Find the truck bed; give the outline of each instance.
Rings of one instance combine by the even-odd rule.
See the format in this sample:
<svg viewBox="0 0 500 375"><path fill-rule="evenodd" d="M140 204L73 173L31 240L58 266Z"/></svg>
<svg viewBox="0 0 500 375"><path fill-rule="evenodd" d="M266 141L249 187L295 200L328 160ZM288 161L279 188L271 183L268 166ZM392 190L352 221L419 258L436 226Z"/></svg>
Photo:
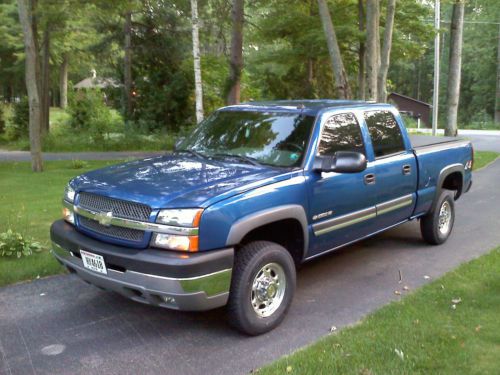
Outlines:
<svg viewBox="0 0 500 375"><path fill-rule="evenodd" d="M409 135L409 136L413 149L416 149L436 145L444 144L452 142L464 140L462 138L454 137L437 136L417 135Z"/></svg>

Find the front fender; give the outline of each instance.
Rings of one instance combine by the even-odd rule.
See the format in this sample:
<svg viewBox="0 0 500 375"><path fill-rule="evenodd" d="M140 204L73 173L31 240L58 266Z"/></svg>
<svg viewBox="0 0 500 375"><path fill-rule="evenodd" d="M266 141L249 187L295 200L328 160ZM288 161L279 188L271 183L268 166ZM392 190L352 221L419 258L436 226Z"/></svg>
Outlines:
<svg viewBox="0 0 500 375"><path fill-rule="evenodd" d="M300 222L303 231L304 243L303 256L308 248L309 238L307 217L303 207L299 205L292 205L287 205L275 207L252 213L238 220L232 225L227 238L226 245L236 245L251 231L261 226L282 220L289 219L295 219Z"/></svg>

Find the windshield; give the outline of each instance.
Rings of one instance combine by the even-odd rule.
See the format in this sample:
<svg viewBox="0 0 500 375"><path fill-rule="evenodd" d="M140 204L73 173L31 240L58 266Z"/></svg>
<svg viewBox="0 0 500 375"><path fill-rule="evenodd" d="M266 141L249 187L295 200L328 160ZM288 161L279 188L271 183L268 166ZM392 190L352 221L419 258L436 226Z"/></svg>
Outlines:
<svg viewBox="0 0 500 375"><path fill-rule="evenodd" d="M237 159L241 162L249 161L281 167L298 167L302 161L314 120L313 116L294 113L271 112L231 111L217 111L201 123L191 135L179 145L178 149L195 152L205 156Z"/></svg>

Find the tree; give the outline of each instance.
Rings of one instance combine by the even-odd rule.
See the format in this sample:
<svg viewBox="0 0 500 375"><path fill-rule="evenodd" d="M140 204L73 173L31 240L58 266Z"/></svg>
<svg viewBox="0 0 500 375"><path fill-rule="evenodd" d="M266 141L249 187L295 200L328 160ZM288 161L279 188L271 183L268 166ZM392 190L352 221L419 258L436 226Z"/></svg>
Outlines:
<svg viewBox="0 0 500 375"><path fill-rule="evenodd" d="M43 171L43 164L41 150L41 124L40 101L40 89L39 84L40 80L39 55L36 37L36 20L33 15L34 7L34 0L18 0L18 5L19 19L22 26L25 44L26 62L25 68L26 80L26 87L28 92L29 106L29 127L30 149L32 160L32 171L39 172Z"/></svg>
<svg viewBox="0 0 500 375"><path fill-rule="evenodd" d="M379 55L380 50L379 29L379 0L367 0L366 11L367 20L366 23L367 36L366 47L366 60L367 82L367 100L375 100L378 98L377 91L377 79L378 75L380 58Z"/></svg>
<svg viewBox="0 0 500 375"><path fill-rule="evenodd" d="M450 51L448 80L447 103L448 111L447 122L445 130L445 135L450 136L457 136L457 126L458 108L460 93L461 69L462 47L464 16L464 0L456 0L453 6L452 16L450 28Z"/></svg>
<svg viewBox="0 0 500 375"><path fill-rule="evenodd" d="M392 38L394 22L394 18L396 5L396 0L388 0L387 7L387 11L382 50L380 58L380 68L378 73L377 94L378 98L377 99L378 102L386 102L387 98L387 77L390 61L390 56L392 44Z"/></svg>
<svg viewBox="0 0 500 375"><path fill-rule="evenodd" d="M132 13L129 9L125 12L124 35L124 58L123 62L124 70L124 80L125 102L125 116L128 120L132 113L132 47L131 43L132 25Z"/></svg>
<svg viewBox="0 0 500 375"><path fill-rule="evenodd" d="M227 103L228 105L237 104L240 102L241 80L241 76L243 67L243 37L244 15L244 0L233 0L232 17L232 29L231 48L230 65L229 63L230 70L228 82L228 88Z"/></svg>
<svg viewBox="0 0 500 375"><path fill-rule="evenodd" d="M196 116L197 123L200 123L203 119L204 115L203 110L203 97L202 80L200 58L199 32L199 28L198 7L197 0L191 0L192 26L192 33L193 55L194 65L195 87Z"/></svg>
<svg viewBox="0 0 500 375"><path fill-rule="evenodd" d="M366 50L365 45L365 35L360 35L359 41L358 54L358 98L364 101L365 97L366 82L365 69ZM363 0L358 0L358 27L360 34L365 33L365 13Z"/></svg>
<svg viewBox="0 0 500 375"><path fill-rule="evenodd" d="M496 123L500 123L500 24L497 39L497 59L496 80L496 87L495 108L494 120Z"/></svg>
<svg viewBox="0 0 500 375"><path fill-rule="evenodd" d="M67 52L65 52L62 57L62 61L60 67L59 85L60 105L60 109L66 109L68 104L68 71L69 57Z"/></svg>
<svg viewBox="0 0 500 375"><path fill-rule="evenodd" d="M335 78L335 85L338 96L342 99L351 99L351 91L340 52L336 35L326 0L318 0L319 12L327 42L329 52L332 66Z"/></svg>

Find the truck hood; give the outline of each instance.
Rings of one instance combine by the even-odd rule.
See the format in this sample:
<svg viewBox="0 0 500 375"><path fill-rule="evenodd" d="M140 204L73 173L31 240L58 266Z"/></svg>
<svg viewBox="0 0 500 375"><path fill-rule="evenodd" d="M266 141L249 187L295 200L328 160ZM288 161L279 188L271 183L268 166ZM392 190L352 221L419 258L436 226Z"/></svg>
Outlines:
<svg viewBox="0 0 500 375"><path fill-rule="evenodd" d="M79 176L71 181L71 186L78 192L85 192L94 193L118 199L143 203L155 208L172 208L205 207L216 202L246 190L281 180L278 176L284 172L280 169L264 166L256 166L210 159L202 159L195 157L176 155L167 155L158 157L124 163L89 172Z"/></svg>

